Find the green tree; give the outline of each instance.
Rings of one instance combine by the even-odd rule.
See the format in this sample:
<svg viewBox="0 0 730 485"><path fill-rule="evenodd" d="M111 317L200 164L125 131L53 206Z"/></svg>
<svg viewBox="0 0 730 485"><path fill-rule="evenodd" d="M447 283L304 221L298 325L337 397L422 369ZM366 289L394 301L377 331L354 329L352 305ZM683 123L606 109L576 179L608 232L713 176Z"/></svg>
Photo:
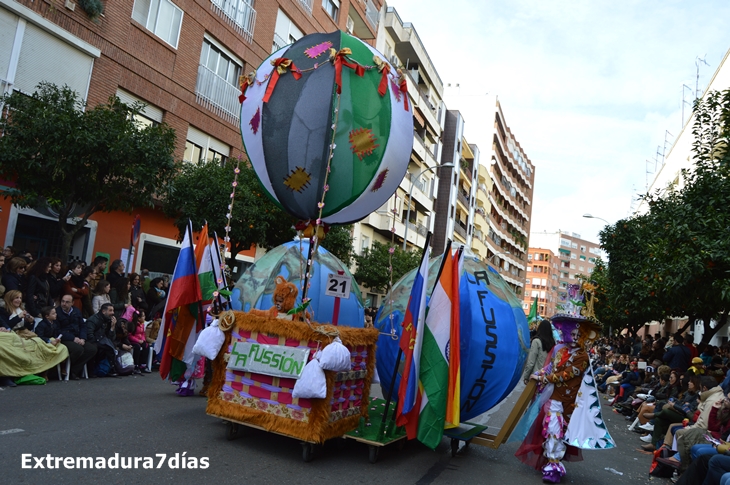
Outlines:
<svg viewBox="0 0 730 485"><path fill-rule="evenodd" d="M293 239L294 233L293 218L272 202L264 192L252 167L247 163L242 162L239 167L238 182L232 213L229 209L231 202L230 196L235 175L235 164L230 161L223 166L218 159L197 164L184 162L179 163L179 170L164 195L163 211L169 217L174 218L181 239L189 218L195 228L200 228L207 220L211 234L214 230L220 238L224 238L227 214L231 213L230 234L231 253L232 257L255 244L269 250Z"/></svg>
<svg viewBox="0 0 730 485"><path fill-rule="evenodd" d="M417 267L421 259L421 255L416 252L405 251L396 246L392 255L390 253L390 245L373 242L372 247L364 250L362 255L354 255L357 266L357 270L354 276L358 282L380 293L386 293L391 279L389 268L392 266L392 282L394 283L409 271Z"/></svg>
<svg viewBox="0 0 730 485"><path fill-rule="evenodd" d="M136 208L153 206L155 196L171 177L174 167L175 132L165 124L142 126L134 120L144 105L128 106L113 96L107 103L85 110L83 102L72 89L42 82L30 97L16 91L2 99L8 114L0 120L0 177L14 182L15 188L3 194L20 207L38 207L47 204L58 213L58 224L62 238L61 258L68 258L72 241L77 233L94 213L118 211L131 212ZM67 220L75 210L77 216L70 225Z"/></svg>
<svg viewBox="0 0 730 485"><path fill-rule="evenodd" d="M352 230L353 225L333 225L321 241L320 245L326 249L334 255L348 267L352 266L354 254Z"/></svg>

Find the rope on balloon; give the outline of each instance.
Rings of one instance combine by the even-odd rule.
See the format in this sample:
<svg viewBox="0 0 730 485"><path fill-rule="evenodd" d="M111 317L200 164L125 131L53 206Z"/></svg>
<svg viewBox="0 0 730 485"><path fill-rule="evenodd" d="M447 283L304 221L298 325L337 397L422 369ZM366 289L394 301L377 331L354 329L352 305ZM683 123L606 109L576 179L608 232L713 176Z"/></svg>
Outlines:
<svg viewBox="0 0 730 485"><path fill-rule="evenodd" d="M242 158L239 154L234 171L234 180L232 183L232 188L230 196L230 203L227 208L225 232L224 243L227 251L232 251L232 247L229 247L230 241L231 221L233 213L233 206L235 198L236 189L238 185L238 176L240 173L240 165ZM223 254L221 258L221 274L225 273L225 254ZM218 297L218 291L214 291L214 296Z"/></svg>
<svg viewBox="0 0 730 485"><path fill-rule="evenodd" d="M380 332L381 334L390 336L394 340L398 340L399 338L396 334L394 320L395 317L393 309L393 304L394 302L392 293L393 285L393 270L392 261L393 255L396 249L395 242L395 227L397 211L397 196L394 200L394 207L392 211L391 241L391 245L388 251L389 253L389 264L388 268L389 276L388 287L386 291L386 297L389 299L386 303L388 311L390 326L390 333Z"/></svg>

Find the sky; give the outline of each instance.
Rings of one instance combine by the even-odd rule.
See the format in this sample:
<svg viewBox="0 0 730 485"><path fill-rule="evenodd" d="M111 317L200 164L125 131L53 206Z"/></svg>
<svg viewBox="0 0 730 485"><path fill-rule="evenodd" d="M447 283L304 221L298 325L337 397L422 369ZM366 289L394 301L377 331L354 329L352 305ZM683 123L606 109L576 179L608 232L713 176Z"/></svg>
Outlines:
<svg viewBox="0 0 730 485"><path fill-rule="evenodd" d="M699 90L707 85L730 47L730 31L727 27L730 3L722 0L655 1L449 0L394 0L387 5L396 9L402 21L412 23L445 86L444 98L448 109L461 109L466 122L465 135L469 143L478 144L484 157L491 144L484 127L493 122L490 107L498 97L508 126L535 167L531 235L569 231L596 243L604 221L582 217L586 212L613 223L630 215L634 197L646 192L647 171L654 172L657 149L661 152L667 138L666 152L682 127L683 89L686 101L684 119L689 118L696 82L697 58L704 58L709 66L699 63Z"/></svg>

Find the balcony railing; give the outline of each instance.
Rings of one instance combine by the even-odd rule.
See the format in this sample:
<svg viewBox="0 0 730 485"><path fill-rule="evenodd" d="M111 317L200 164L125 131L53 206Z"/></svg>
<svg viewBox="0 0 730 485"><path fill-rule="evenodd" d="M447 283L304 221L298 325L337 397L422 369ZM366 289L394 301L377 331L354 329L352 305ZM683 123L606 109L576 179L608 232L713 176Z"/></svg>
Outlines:
<svg viewBox="0 0 730 485"><path fill-rule="evenodd" d="M299 4L309 13L311 14L313 9L313 0L298 0Z"/></svg>
<svg viewBox="0 0 730 485"><path fill-rule="evenodd" d="M240 105L238 101L238 96L240 92L239 88L227 82L227 80L219 76L213 71L203 65L199 65L196 87L196 101L207 108L214 112L234 125L238 125L240 116Z"/></svg>
<svg viewBox="0 0 730 485"><path fill-rule="evenodd" d="M468 208L470 205L467 197L460 191L457 193L457 197L459 201L461 201L464 205L464 206Z"/></svg>
<svg viewBox="0 0 730 485"><path fill-rule="evenodd" d="M414 175L407 171L406 178L412 182L414 186L420 190L421 192L426 193L427 191L427 183L420 178L416 178Z"/></svg>
<svg viewBox="0 0 730 485"><path fill-rule="evenodd" d="M256 17L256 13L251 0L211 0L211 8L227 20L227 22L235 28L244 38L248 43L252 42Z"/></svg>
<svg viewBox="0 0 730 485"><path fill-rule="evenodd" d="M272 53L275 52L289 44L287 41L277 34L275 32L273 42Z"/></svg>
<svg viewBox="0 0 730 485"><path fill-rule="evenodd" d="M372 0L367 0L366 7L366 18L373 28L377 30L378 19L379 13Z"/></svg>
<svg viewBox="0 0 730 485"><path fill-rule="evenodd" d="M467 235L467 231L465 225L462 225L459 221L455 221L454 228L455 232L461 236L466 239Z"/></svg>

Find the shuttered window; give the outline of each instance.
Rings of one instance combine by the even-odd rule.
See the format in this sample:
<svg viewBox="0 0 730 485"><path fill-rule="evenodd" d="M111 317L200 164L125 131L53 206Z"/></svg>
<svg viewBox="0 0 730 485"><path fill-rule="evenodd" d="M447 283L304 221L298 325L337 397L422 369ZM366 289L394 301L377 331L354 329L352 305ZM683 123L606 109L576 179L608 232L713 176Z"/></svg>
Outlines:
<svg viewBox="0 0 730 485"><path fill-rule="evenodd" d="M14 88L29 94L34 92L39 82L44 81L52 82L60 86L67 85L79 94L82 99L86 99L91 72L93 65L93 58L29 22L25 30L14 84Z"/></svg>
<svg viewBox="0 0 730 485"><path fill-rule="evenodd" d="M149 30L175 48L177 48L182 23L183 11L169 0L135 0L132 14L132 18L143 25Z"/></svg>

